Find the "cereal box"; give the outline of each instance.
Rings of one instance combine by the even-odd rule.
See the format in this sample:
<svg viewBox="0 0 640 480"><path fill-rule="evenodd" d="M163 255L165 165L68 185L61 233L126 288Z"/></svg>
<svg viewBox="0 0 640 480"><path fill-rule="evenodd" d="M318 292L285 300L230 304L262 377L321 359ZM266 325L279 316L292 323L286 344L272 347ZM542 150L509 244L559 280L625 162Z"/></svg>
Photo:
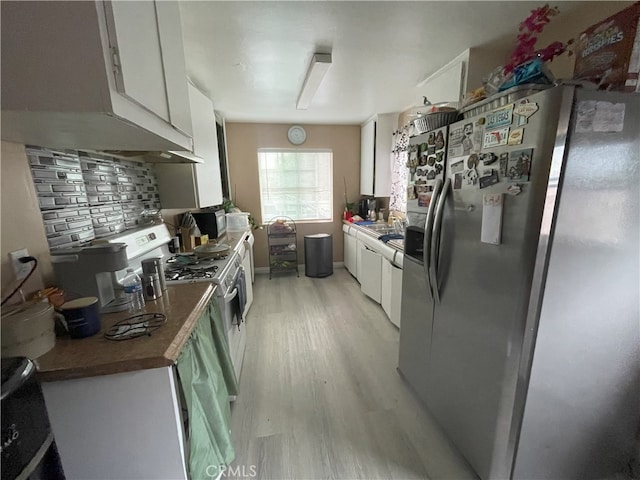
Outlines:
<svg viewBox="0 0 640 480"><path fill-rule="evenodd" d="M635 92L640 91L638 76L640 69L640 2L636 2L626 9L589 28L579 36L575 52L576 56L574 75L574 79L581 80L586 80L597 84L599 89L608 90Z"/></svg>

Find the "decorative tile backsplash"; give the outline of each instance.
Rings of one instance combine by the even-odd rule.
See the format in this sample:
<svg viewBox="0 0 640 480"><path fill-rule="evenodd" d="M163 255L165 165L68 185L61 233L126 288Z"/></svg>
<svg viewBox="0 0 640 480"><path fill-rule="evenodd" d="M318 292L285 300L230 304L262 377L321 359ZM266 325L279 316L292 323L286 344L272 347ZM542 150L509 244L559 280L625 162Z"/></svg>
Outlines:
<svg viewBox="0 0 640 480"><path fill-rule="evenodd" d="M63 152L28 146L26 149L50 248L68 247L85 243L96 238L100 238L136 227L142 211L151 208L161 208L153 164L134 162L100 154L67 150Z"/></svg>

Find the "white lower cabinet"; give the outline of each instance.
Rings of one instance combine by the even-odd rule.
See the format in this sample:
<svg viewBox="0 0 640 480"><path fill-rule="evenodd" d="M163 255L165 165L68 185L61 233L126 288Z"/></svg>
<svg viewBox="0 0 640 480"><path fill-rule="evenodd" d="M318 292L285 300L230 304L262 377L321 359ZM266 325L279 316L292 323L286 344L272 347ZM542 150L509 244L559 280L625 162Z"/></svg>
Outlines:
<svg viewBox="0 0 640 480"><path fill-rule="evenodd" d="M369 235L364 235L354 226L343 225L344 241L344 264L346 269L357 279L361 286L361 291L381 305L387 316L394 325L400 326L401 295L402 289L402 252L398 252L380 242Z"/></svg>
<svg viewBox="0 0 640 480"><path fill-rule="evenodd" d="M400 327L401 297L402 295L402 269L398 267L388 260L383 257L382 262L381 295L381 305L391 322L398 327Z"/></svg>
<svg viewBox="0 0 640 480"><path fill-rule="evenodd" d="M347 233L344 233L344 263L345 267L353 276L357 276L357 242L356 238L352 236Z"/></svg>
<svg viewBox="0 0 640 480"><path fill-rule="evenodd" d="M375 301L381 304L382 276L382 255L370 249L363 245L361 252L361 269L360 267L361 278L359 278L361 285L361 291Z"/></svg>

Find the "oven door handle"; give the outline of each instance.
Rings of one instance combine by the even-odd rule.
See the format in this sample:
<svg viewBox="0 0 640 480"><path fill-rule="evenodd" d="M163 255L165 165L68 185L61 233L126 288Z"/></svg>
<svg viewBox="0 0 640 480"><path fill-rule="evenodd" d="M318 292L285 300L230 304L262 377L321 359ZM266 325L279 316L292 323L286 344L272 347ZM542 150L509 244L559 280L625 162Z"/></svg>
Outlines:
<svg viewBox="0 0 640 480"><path fill-rule="evenodd" d="M226 304L230 302L237 296L238 292L237 286L236 288L234 288L232 292L228 294L223 297Z"/></svg>

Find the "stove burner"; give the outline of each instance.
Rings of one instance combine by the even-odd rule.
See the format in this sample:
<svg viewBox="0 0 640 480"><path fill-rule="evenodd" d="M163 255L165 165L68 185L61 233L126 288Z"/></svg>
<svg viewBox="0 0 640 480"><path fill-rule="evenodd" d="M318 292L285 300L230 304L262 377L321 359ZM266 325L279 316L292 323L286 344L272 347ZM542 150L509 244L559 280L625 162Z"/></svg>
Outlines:
<svg viewBox="0 0 640 480"><path fill-rule="evenodd" d="M218 261L225 260L228 256L228 254L222 254L214 256L204 257L198 257L192 254L178 254L180 255L175 255L166 261L167 265L180 267L199 268L208 268Z"/></svg>
<svg viewBox="0 0 640 480"><path fill-rule="evenodd" d="M146 313L126 318L116 323L105 332L104 336L109 340L118 341L122 341L140 337L146 335L150 335L166 323L166 315L158 313Z"/></svg>
<svg viewBox="0 0 640 480"><path fill-rule="evenodd" d="M209 279L213 279L219 268L218 265L207 265L207 266L191 265L182 267L173 265L165 270L165 277L167 281L184 280Z"/></svg>

